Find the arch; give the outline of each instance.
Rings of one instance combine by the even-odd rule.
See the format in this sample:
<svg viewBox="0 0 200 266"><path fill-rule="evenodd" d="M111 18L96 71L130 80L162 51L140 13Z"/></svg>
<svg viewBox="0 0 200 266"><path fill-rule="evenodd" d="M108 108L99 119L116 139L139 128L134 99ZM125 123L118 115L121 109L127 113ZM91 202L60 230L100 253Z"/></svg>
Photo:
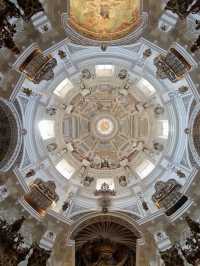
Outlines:
<svg viewBox="0 0 200 266"><path fill-rule="evenodd" d="M0 124L0 144L1 142L0 149L0 172L7 172L13 165L16 161L20 152L21 147L22 143L22 130L21 121L18 113L15 107L11 102L7 101L2 98L0 98L0 115L1 119Z"/></svg>
<svg viewBox="0 0 200 266"><path fill-rule="evenodd" d="M191 161L193 165L197 165L200 166L200 104L197 104L193 109L190 116L190 119L188 127L190 129L189 134L189 144L191 152Z"/></svg>
<svg viewBox="0 0 200 266"><path fill-rule="evenodd" d="M76 261L77 265L121 265L136 265L136 259L137 255L138 245L144 244L142 237L142 233L139 227L133 219L124 214L116 212L112 212L108 213L90 213L82 217L73 224L69 235L70 239L68 243L73 240L75 244L75 253Z"/></svg>
<svg viewBox="0 0 200 266"><path fill-rule="evenodd" d="M81 217L73 223L73 224L70 230L68 237L69 240L74 240L76 235L83 229L89 225L89 224L110 219L110 221L111 221L120 225L128 229L135 235L137 239L143 240L143 233L139 225L131 218L127 215L123 213L115 212L106 213L106 214L94 212L93 213L89 213Z"/></svg>

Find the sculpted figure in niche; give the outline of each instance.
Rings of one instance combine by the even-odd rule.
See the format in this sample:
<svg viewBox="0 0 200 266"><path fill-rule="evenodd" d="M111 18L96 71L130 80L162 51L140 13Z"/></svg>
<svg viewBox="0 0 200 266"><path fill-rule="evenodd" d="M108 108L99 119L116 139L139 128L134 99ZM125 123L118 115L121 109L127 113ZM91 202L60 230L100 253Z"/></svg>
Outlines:
<svg viewBox="0 0 200 266"><path fill-rule="evenodd" d="M105 240L101 239L102 240L97 240L97 242L92 243L88 243L85 246L82 251L84 254L83 261L84 259L84 265L87 266L124 266L126 262L130 260L129 255L129 250L128 248L124 246L120 246L119 244L115 243L110 243L110 241L106 239Z"/></svg>
<svg viewBox="0 0 200 266"><path fill-rule="evenodd" d="M62 206L62 210L65 212L69 207L70 206L70 202L69 201L65 201Z"/></svg>
<svg viewBox="0 0 200 266"><path fill-rule="evenodd" d="M89 70L87 69L83 69L81 73L82 77L82 79L90 79L92 76Z"/></svg>
<svg viewBox="0 0 200 266"><path fill-rule="evenodd" d="M89 176L86 176L86 178L85 176L81 182L84 186L89 187L94 180L94 178Z"/></svg>
<svg viewBox="0 0 200 266"><path fill-rule="evenodd" d="M155 107L154 112L156 115L159 115L164 113L164 107L163 107L159 105Z"/></svg>
<svg viewBox="0 0 200 266"><path fill-rule="evenodd" d="M51 116L55 115L57 110L55 107L48 107L46 110L47 114L49 114Z"/></svg>
<svg viewBox="0 0 200 266"><path fill-rule="evenodd" d="M26 174L25 177L28 178L34 176L36 173L34 169L30 169Z"/></svg>
<svg viewBox="0 0 200 266"><path fill-rule="evenodd" d="M30 97L33 93L31 89L29 88L23 88L22 91L27 97Z"/></svg>
<svg viewBox="0 0 200 266"><path fill-rule="evenodd" d="M7 198L9 194L8 189L6 185L2 185L1 187L0 185L0 202Z"/></svg>
<svg viewBox="0 0 200 266"><path fill-rule="evenodd" d="M73 202L73 194L74 196L73 192L70 192L68 197L64 202L62 206L63 213L64 212L65 212L69 209Z"/></svg>
<svg viewBox="0 0 200 266"><path fill-rule="evenodd" d="M67 55L65 54L67 53L62 50L59 50L58 53L59 57L62 59L66 58Z"/></svg>
<svg viewBox="0 0 200 266"><path fill-rule="evenodd" d="M126 176L120 176L119 179L119 183L122 187L126 187L128 182Z"/></svg>
<svg viewBox="0 0 200 266"><path fill-rule="evenodd" d="M128 75L128 71L125 69L121 69L118 75L118 76L121 80L125 79Z"/></svg>
<svg viewBox="0 0 200 266"><path fill-rule="evenodd" d="M56 143L51 143L47 145L47 150L50 152L54 151L55 149L56 151L57 145Z"/></svg>
<svg viewBox="0 0 200 266"><path fill-rule="evenodd" d="M151 56L152 54L152 52L150 48L148 49L147 49L143 52L143 56L145 59Z"/></svg>
<svg viewBox="0 0 200 266"><path fill-rule="evenodd" d="M163 144L159 143L157 143L157 142L153 144L155 150L161 152L162 152L164 148Z"/></svg>
<svg viewBox="0 0 200 266"><path fill-rule="evenodd" d="M176 172L177 176L181 178L185 178L186 177L185 172L184 174L181 170L177 170Z"/></svg>
<svg viewBox="0 0 200 266"><path fill-rule="evenodd" d="M184 93L188 91L189 90L187 86L180 86L182 87L178 87L180 88L178 89L180 93Z"/></svg>
<svg viewBox="0 0 200 266"><path fill-rule="evenodd" d="M127 258L127 257L120 262L116 264L116 263L113 259L112 257L104 255L102 255L98 262L93 264L92 266L113 266L111 265L116 266L123 266Z"/></svg>
<svg viewBox="0 0 200 266"><path fill-rule="evenodd" d="M105 52L108 47L109 46L105 43L101 43L101 46L100 47L103 52Z"/></svg>

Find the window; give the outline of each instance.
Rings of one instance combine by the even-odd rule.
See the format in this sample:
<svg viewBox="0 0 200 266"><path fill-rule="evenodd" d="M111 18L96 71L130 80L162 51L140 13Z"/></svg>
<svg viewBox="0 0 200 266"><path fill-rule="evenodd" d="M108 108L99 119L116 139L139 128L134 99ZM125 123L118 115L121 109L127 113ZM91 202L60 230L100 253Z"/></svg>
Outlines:
<svg viewBox="0 0 200 266"><path fill-rule="evenodd" d="M113 75L114 73L114 66L112 65L96 65L95 69L96 71L96 76L99 77L109 77Z"/></svg>
<svg viewBox="0 0 200 266"><path fill-rule="evenodd" d="M96 186L96 190L100 190L102 186L103 183L105 183L109 185L109 189L112 190L116 189L115 188L114 181L112 178L99 178L98 180L97 178Z"/></svg>
<svg viewBox="0 0 200 266"><path fill-rule="evenodd" d="M75 170L65 159L63 159L56 165L56 169L60 172L60 174L64 176L65 178L70 179L73 174L74 174Z"/></svg>
<svg viewBox="0 0 200 266"><path fill-rule="evenodd" d="M73 85L69 79L66 79L62 81L56 88L53 93L58 96L62 98L64 98L69 91L73 88Z"/></svg>
<svg viewBox="0 0 200 266"><path fill-rule="evenodd" d="M150 96L154 94L156 91L154 87L145 79L142 78L137 84L137 86L146 96Z"/></svg>
<svg viewBox="0 0 200 266"><path fill-rule="evenodd" d="M168 137L169 131L169 124L168 120L160 120L159 122L158 120L159 133L159 137L165 139L169 138Z"/></svg>
<svg viewBox="0 0 200 266"><path fill-rule="evenodd" d="M141 163L143 164L140 164L136 169L136 173L141 177L139 178L143 179L152 172L152 171L155 167L155 165L151 162L152 161L146 160Z"/></svg>
<svg viewBox="0 0 200 266"><path fill-rule="evenodd" d="M55 135L54 126L55 122L52 120L43 120L41 121L40 121L38 125L41 137L45 140L48 139L53 138Z"/></svg>

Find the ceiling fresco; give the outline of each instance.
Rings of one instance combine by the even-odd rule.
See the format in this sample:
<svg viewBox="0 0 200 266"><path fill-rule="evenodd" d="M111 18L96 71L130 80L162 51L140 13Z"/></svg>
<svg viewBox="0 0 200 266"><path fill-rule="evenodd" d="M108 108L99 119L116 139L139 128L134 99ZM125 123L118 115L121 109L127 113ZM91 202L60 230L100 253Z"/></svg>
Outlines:
<svg viewBox="0 0 200 266"><path fill-rule="evenodd" d="M134 30L140 22L140 0L97 0L95 1L91 0L70 0L70 13L69 24L77 31L81 34L87 37L98 40L107 40L118 39L123 37Z"/></svg>

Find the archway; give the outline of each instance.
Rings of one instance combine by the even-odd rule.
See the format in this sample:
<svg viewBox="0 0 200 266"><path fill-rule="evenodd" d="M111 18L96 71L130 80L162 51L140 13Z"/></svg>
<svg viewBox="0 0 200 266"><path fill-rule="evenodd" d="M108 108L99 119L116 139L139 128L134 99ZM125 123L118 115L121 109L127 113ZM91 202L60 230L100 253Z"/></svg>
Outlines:
<svg viewBox="0 0 200 266"><path fill-rule="evenodd" d="M70 238L70 239L75 241L75 266L84 266L119 265L132 266L136 265L136 255L137 245L138 239L142 240L142 234L137 224L133 220L129 220L128 216L116 213L103 214L94 214L86 215L77 221L72 228Z"/></svg>

